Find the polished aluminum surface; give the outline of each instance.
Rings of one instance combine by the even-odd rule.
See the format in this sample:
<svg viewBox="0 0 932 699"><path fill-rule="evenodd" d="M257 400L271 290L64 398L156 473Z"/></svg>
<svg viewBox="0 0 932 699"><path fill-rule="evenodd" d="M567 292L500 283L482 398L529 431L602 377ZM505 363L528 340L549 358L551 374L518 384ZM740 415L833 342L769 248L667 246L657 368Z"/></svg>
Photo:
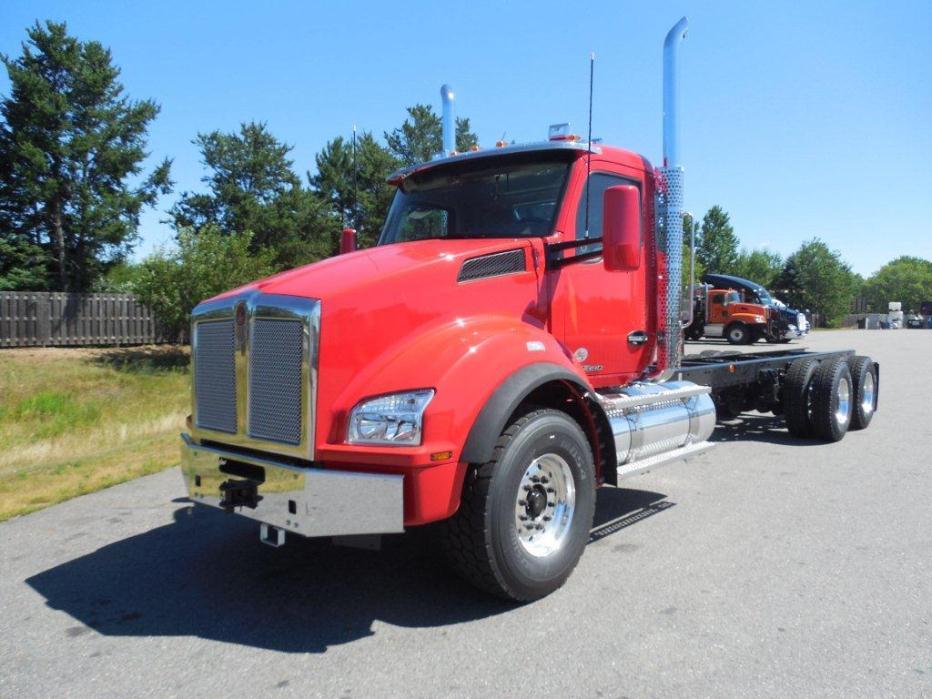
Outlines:
<svg viewBox="0 0 932 699"><path fill-rule="evenodd" d="M561 549L568 538L575 509L575 486L571 469L565 459L558 454L548 453L534 459L523 475L516 494L515 511L515 526L520 544L531 556L546 557ZM541 503L534 508L534 499Z"/></svg>
<svg viewBox="0 0 932 699"><path fill-rule="evenodd" d="M281 529L308 537L391 533L403 531L403 476L339 471L317 468L301 468L270 458L259 457L196 444L189 435L183 435L182 470L190 499L195 503L220 508L220 484L230 479L237 480L242 478L220 470L230 461L262 467L263 479L256 487L261 499L256 508L240 507L236 513Z"/></svg>
<svg viewBox="0 0 932 699"><path fill-rule="evenodd" d="M193 333L193 400L195 417L194 436L199 440L208 440L306 459L314 459L317 374L320 325L320 300L251 291L201 304L192 312ZM200 378L209 360L209 355L202 355L198 338L202 330L218 322L233 324L235 335L235 396L232 401L236 415L235 431L224 431L198 420L198 407L204 382ZM297 336L300 338L300 361L295 360ZM254 361L253 354L257 349L258 354Z"/></svg>
<svg viewBox="0 0 932 699"><path fill-rule="evenodd" d="M688 29L688 19L683 16L669 31L664 40L663 59L663 162L664 168L676 168L680 166L679 157L679 122L678 118L679 104L678 75L678 54L681 41L685 39Z"/></svg>
<svg viewBox="0 0 932 699"><path fill-rule="evenodd" d="M616 470L617 481L653 470L660 466L664 465L702 453L715 446L708 441L704 441L687 445L670 451L660 453L650 457L618 466Z"/></svg>
<svg viewBox="0 0 932 699"><path fill-rule="evenodd" d="M455 127L454 96L454 91L450 85L444 84L440 90L442 102L442 150L441 157L446 157L454 154L456 150Z"/></svg>
<svg viewBox="0 0 932 699"><path fill-rule="evenodd" d="M684 17L665 36L663 52L663 166L660 170L657 203L659 222L657 229L659 235L658 248L665 254L667 271L658 295L658 314L661 324L659 335L659 363L661 371L657 379L662 381L669 378L682 359L682 299L682 222L684 213L684 170L679 158L679 120L678 57L680 44L688 31L688 20Z"/></svg>
<svg viewBox="0 0 932 699"><path fill-rule="evenodd" d="M683 238L682 221L684 213L683 198L684 172L683 167L663 168L659 171L658 194L656 203L660 224L657 228L657 249L663 251L666 262L666 276L661 282L657 300L661 325L659 339L659 363L662 370L658 380L667 380L681 363L683 330L681 322L682 288L682 256Z"/></svg>
<svg viewBox="0 0 932 699"><path fill-rule="evenodd" d="M664 384L635 383L615 393L600 394L600 399L608 417L614 438L617 461L620 466L693 444L705 442L714 430L715 420L715 406L709 394L710 388L686 381L677 381Z"/></svg>
<svg viewBox="0 0 932 699"><path fill-rule="evenodd" d="M865 416L869 416L874 411L875 395L875 384L872 371L866 373L864 380L861 397L861 409Z"/></svg>
<svg viewBox="0 0 932 699"><path fill-rule="evenodd" d="M843 426L847 424L851 416L851 401L850 403L851 387L850 382L847 377L842 377L836 390L836 394L838 401L837 407L835 413L835 420L839 426Z"/></svg>

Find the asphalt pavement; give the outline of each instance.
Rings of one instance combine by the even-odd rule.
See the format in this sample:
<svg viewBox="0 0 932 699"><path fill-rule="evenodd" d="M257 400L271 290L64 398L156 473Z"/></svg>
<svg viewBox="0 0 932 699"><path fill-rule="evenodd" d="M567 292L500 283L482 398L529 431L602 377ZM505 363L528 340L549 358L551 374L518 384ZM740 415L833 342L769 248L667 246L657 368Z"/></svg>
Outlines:
<svg viewBox="0 0 932 699"><path fill-rule="evenodd" d="M279 550L259 544L255 522L190 505L177 468L0 524L0 697L265 696L281 697L592 696L837 697L932 696L932 362L932 330L815 332L802 344L817 350L853 347L881 362L880 409L869 429L831 445L793 439L778 420L758 415L715 431L715 448L705 454L600 491L593 539L575 573L561 591L533 604L515 607L486 597L449 574L432 553L428 536L417 533L389 538L380 552L292 538ZM691 345L689 351L728 348L715 342Z"/></svg>

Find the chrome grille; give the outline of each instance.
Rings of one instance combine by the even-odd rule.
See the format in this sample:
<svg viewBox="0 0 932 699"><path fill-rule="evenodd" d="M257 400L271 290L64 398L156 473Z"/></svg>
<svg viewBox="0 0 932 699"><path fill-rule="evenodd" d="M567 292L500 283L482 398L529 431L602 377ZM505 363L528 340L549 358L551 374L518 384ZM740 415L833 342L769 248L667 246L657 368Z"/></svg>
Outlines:
<svg viewBox="0 0 932 699"><path fill-rule="evenodd" d="M313 460L315 447L316 399L321 303L316 299L249 291L201 303L193 311L194 426L191 435L196 439L217 441L234 446Z"/></svg>
<svg viewBox="0 0 932 699"><path fill-rule="evenodd" d="M249 361L249 437L295 445L301 443L302 429L301 413L302 403L302 371L304 348L304 326L298 321L270 319L256 319L252 328Z"/></svg>
<svg viewBox="0 0 932 699"><path fill-rule="evenodd" d="M195 330L194 371L195 376L196 420L199 427L235 434L237 427L237 419L234 322L231 320L198 323Z"/></svg>

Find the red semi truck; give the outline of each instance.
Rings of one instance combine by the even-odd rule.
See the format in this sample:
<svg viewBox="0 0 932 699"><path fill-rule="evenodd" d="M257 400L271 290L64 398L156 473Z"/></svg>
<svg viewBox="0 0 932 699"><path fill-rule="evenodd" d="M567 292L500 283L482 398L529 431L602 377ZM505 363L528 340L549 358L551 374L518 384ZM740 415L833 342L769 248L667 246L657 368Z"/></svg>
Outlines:
<svg viewBox="0 0 932 699"><path fill-rule="evenodd" d="M378 245L276 275L203 302L192 312L193 409L183 441L183 471L192 501L258 519L262 541L280 546L287 535L342 537L383 534L443 521L445 548L454 567L472 583L504 598L529 601L552 592L566 581L586 546L599 487L707 449L717 415L753 409L784 413L791 433L837 441L848 428L866 428L877 405L878 366L850 351L815 354L800 350L741 355L683 356L683 329L690 323L682 302L682 175L676 139L676 53L687 28L684 18L668 33L664 46L664 165L657 169L637 153L556 135L553 141L458 154L453 151L452 91L445 88L443 156L392 175L397 190Z"/></svg>

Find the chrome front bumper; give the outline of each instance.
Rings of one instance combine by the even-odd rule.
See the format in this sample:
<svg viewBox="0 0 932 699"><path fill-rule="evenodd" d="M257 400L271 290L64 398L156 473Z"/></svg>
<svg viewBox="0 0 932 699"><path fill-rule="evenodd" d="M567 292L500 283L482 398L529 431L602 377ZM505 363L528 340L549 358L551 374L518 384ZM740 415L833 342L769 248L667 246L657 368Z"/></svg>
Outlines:
<svg viewBox="0 0 932 699"><path fill-rule="evenodd" d="M403 476L297 467L274 459L228 451L223 448L196 444L188 434L182 434L182 470L190 499L195 503L235 512L263 523L308 537L393 533L403 531ZM230 504L229 486L251 492L256 496L251 504Z"/></svg>

